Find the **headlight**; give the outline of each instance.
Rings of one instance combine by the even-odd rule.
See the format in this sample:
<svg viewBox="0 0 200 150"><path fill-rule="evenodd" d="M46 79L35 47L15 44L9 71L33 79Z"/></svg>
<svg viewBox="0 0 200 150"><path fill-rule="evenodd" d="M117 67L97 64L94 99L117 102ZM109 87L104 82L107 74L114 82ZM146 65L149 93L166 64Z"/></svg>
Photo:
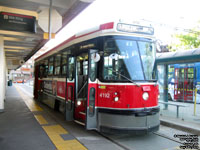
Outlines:
<svg viewBox="0 0 200 150"><path fill-rule="evenodd" d="M150 95L146 92L144 92L142 96L144 100L148 100L149 96Z"/></svg>
<svg viewBox="0 0 200 150"><path fill-rule="evenodd" d="M78 101L77 104L78 106L81 105L81 101Z"/></svg>
<svg viewBox="0 0 200 150"><path fill-rule="evenodd" d="M115 97L114 100L116 103L119 99L119 97Z"/></svg>

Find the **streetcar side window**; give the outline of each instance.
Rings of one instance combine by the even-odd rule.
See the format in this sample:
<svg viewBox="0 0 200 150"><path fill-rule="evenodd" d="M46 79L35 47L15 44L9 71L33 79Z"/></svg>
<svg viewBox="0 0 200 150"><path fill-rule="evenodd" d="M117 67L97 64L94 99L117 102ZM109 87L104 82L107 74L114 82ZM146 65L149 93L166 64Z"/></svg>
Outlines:
<svg viewBox="0 0 200 150"><path fill-rule="evenodd" d="M44 74L43 72L44 77L47 77L48 73L48 60L45 60L44 63Z"/></svg>
<svg viewBox="0 0 200 150"><path fill-rule="evenodd" d="M49 66L48 71L48 75L53 75L54 67L54 57L51 57L49 60Z"/></svg>
<svg viewBox="0 0 200 150"><path fill-rule="evenodd" d="M62 69L62 75L66 75L67 71L67 52L63 52L62 57L61 67Z"/></svg>
<svg viewBox="0 0 200 150"><path fill-rule="evenodd" d="M45 69L44 66L44 64L40 64L39 69L39 78L43 78Z"/></svg>
<svg viewBox="0 0 200 150"><path fill-rule="evenodd" d="M71 57L67 60L69 61L68 64L68 70L69 68L68 73L68 77L71 82L74 78L74 69L75 65L74 67L75 63L74 65L75 61L74 57Z"/></svg>
<svg viewBox="0 0 200 150"><path fill-rule="evenodd" d="M61 58L61 54L57 54L55 57L55 70L54 74L56 75L60 75L60 72L61 68L60 70Z"/></svg>

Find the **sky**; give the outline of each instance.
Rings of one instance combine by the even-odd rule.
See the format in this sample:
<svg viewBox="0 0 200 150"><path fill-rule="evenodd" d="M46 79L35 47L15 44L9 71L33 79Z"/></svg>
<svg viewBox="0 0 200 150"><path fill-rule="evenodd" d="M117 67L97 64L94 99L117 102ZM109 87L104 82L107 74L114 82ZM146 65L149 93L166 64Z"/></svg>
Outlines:
<svg viewBox="0 0 200 150"><path fill-rule="evenodd" d="M56 35L56 39L51 40L44 46L49 49L55 46L66 39L79 32L90 27L100 24L112 21L121 19L130 20L137 20L139 19L149 21L154 26L155 30L155 34L156 38L163 42L165 44L170 43L171 38L171 34L173 34L175 30L173 30L177 27L181 29L189 29L194 28L196 24L200 19L199 7L200 5L200 0L96 0L65 27Z"/></svg>

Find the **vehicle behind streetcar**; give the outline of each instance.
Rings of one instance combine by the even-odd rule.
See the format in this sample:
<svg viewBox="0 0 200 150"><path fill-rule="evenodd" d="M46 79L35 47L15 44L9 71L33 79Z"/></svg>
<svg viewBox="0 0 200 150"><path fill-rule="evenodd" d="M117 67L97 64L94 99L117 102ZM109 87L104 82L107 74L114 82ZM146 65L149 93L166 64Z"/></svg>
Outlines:
<svg viewBox="0 0 200 150"><path fill-rule="evenodd" d="M65 115L67 121L74 121L84 126L88 130L96 130L100 132L144 132L146 133L159 130L159 125L158 86L156 81L155 68L154 64L156 51L153 34L155 30L150 26L145 26L138 23L131 24L120 22L110 22L80 33L73 36L48 52L44 54L35 60L35 74L34 97L40 101L46 104L50 107L61 112Z"/></svg>

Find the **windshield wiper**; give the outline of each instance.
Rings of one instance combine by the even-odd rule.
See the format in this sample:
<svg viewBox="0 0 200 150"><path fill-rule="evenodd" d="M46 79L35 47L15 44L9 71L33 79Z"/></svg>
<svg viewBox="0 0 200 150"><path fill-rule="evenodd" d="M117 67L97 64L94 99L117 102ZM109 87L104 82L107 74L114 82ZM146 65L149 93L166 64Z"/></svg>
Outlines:
<svg viewBox="0 0 200 150"><path fill-rule="evenodd" d="M111 68L105 68L104 66L105 69L110 70L116 73L126 79L134 84L139 87L141 86L129 78L123 75L117 71L116 71Z"/></svg>

